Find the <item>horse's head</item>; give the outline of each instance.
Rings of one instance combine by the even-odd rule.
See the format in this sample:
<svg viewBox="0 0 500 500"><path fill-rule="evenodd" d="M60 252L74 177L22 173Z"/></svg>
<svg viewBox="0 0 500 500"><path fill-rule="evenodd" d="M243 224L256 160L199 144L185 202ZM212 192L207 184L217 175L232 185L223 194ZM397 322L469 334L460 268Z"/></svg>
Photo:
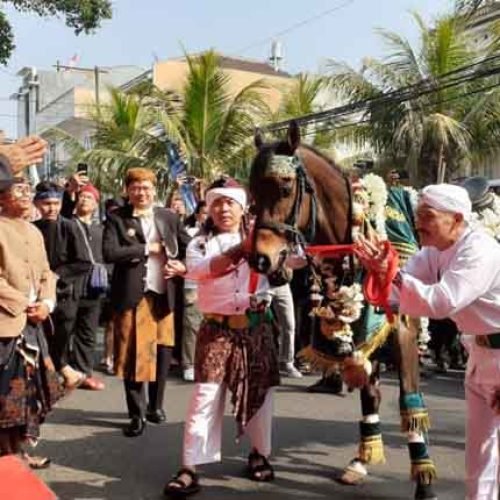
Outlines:
<svg viewBox="0 0 500 500"><path fill-rule="evenodd" d="M253 211L256 218L255 223L253 251L250 260L250 265L260 273L271 274L280 269L285 260L291 244L301 238L301 234L308 222L310 201L305 198L310 198L310 189L307 193L305 188L307 180L304 169L297 152L300 142L300 131L296 122L291 122L288 131L287 140L269 144L264 143L259 132L255 137L255 142L258 152L253 162L250 177L250 191L253 202Z"/></svg>

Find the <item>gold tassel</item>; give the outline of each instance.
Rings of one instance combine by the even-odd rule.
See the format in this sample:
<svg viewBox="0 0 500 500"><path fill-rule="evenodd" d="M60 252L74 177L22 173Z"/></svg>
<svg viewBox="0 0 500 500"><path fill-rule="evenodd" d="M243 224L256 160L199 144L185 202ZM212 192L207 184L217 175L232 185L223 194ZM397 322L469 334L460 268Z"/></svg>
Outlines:
<svg viewBox="0 0 500 500"><path fill-rule="evenodd" d="M385 343L391 331L396 325L392 323L385 322L381 328L377 332L371 336L370 340L361 345L356 349L362 352L366 359L369 359L372 354Z"/></svg>
<svg viewBox="0 0 500 500"><path fill-rule="evenodd" d="M437 478L437 474L435 466L431 459L426 459L415 463L412 463L411 468L411 475L412 479L422 484L429 485Z"/></svg>
<svg viewBox="0 0 500 500"><path fill-rule="evenodd" d="M381 434L368 437L362 437L359 445L358 456L360 460L367 464L382 464L386 462L384 451L384 446Z"/></svg>
<svg viewBox="0 0 500 500"><path fill-rule="evenodd" d="M339 358L339 360L333 359L329 357L322 354L311 346L307 346L300 351L297 355L299 358L304 360L310 363L312 368L316 370L320 371L327 376L332 374L337 373L341 370L343 363L343 358Z"/></svg>
<svg viewBox="0 0 500 500"><path fill-rule="evenodd" d="M419 409L415 410L401 410L401 432L410 432L425 433L429 431L430 427L430 418L427 409Z"/></svg>

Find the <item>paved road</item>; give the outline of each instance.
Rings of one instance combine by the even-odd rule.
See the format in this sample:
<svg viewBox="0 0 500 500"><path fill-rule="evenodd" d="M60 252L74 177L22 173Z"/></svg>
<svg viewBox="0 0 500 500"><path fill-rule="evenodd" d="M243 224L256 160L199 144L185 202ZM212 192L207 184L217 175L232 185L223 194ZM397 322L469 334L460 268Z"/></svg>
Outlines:
<svg viewBox="0 0 500 500"><path fill-rule="evenodd" d="M203 473L203 492L195 498L217 500L235 498L240 500L325 499L356 499L385 500L413 498L413 487L409 480L409 465L404 437L399 432L398 406L396 381L389 375L384 378L384 400L381 413L385 435L387 464L373 468L373 473L362 487L355 488L343 487L332 479L353 455L357 436L358 402L357 392L344 397L307 394L303 388L316 379L308 377L298 381L286 379L276 394L274 428L274 457L277 479L273 484L257 484L241 477L248 448L234 443L234 425L229 413L225 420L224 447L224 463L204 467ZM106 391L97 393L79 390L60 404L42 430L43 440L36 452L51 455L53 462L51 468L39 473L61 499L92 499L127 500L160 499L163 485L179 466L183 421L191 386L173 377L169 384L167 401L168 423L160 426L149 425L144 435L135 439L123 438L120 428L126 422L121 382L112 377L106 377ZM440 500L456 500L464 497L464 407L462 383L459 374L426 379L422 385L432 417L431 449L438 466L439 479L438 490Z"/></svg>

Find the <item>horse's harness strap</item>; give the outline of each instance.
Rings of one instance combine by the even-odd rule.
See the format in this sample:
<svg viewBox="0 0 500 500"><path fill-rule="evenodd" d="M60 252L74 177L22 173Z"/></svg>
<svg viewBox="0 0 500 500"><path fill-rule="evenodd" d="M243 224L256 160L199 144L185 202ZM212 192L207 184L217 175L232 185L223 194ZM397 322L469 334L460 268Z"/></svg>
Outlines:
<svg viewBox="0 0 500 500"><path fill-rule="evenodd" d="M259 224L259 228L274 230L285 233L289 239L292 239L294 244L301 245L314 241L316 229L317 203L314 188L308 176L300 157L296 153L290 160L291 165L293 165L297 186L296 194L293 207L289 216L284 223L272 221L263 221ZM302 204L306 193L310 195L311 205L309 219L305 232L301 232L298 227L298 221ZM282 171L284 167L280 165Z"/></svg>

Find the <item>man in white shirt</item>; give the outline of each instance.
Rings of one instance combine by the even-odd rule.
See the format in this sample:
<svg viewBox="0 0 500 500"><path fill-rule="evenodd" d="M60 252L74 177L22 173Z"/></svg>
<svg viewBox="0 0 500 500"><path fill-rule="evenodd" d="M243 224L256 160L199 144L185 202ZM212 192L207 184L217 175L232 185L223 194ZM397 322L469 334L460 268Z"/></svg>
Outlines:
<svg viewBox="0 0 500 500"><path fill-rule="evenodd" d="M394 278L391 298L399 305L399 312L414 317L451 318L465 335L465 342L469 352L466 380L467 423L466 430L466 474L467 500L497 500L499 492L500 470L500 247L496 241L485 233L471 230L468 225L471 214L471 203L466 191L458 186L443 184L427 186L423 189L416 215L416 225L422 248ZM388 267L386 254L379 243L361 239L357 244L357 253L364 265L384 281Z"/></svg>
<svg viewBox="0 0 500 500"><path fill-rule="evenodd" d="M163 408L163 398L174 342L173 318L175 302L174 291L170 278L184 274L185 267L182 261L189 238L178 216L164 208L154 207L156 191L156 176L153 171L143 168L133 168L128 170L125 181L129 203L113 212L107 219L103 239L103 253L106 261L114 264L110 298L114 313L115 351L115 369L118 377L123 378L130 423L123 429L126 437L138 437L144 432L146 421L158 424L167 420ZM144 382L148 382L148 400L146 404Z"/></svg>
<svg viewBox="0 0 500 500"><path fill-rule="evenodd" d="M272 388L279 383L278 358L274 341L272 321L265 298L268 285L266 278L252 273L245 258L248 243L244 238L243 216L247 197L243 188L230 179L222 179L219 184L212 185L206 196L213 227L208 233L194 238L188 246L186 261L188 272L187 277L198 281L198 307L204 317L197 339L195 361L195 384L186 419L183 448L183 467L165 487L164 494L171 496L186 496L197 492L200 487L196 467L203 464L219 461L221 457L221 442L225 395L230 390L239 435L246 434L251 442L251 452L248 458L248 472L250 479L257 481L271 481L274 477L273 469L268 460L271 450Z"/></svg>

